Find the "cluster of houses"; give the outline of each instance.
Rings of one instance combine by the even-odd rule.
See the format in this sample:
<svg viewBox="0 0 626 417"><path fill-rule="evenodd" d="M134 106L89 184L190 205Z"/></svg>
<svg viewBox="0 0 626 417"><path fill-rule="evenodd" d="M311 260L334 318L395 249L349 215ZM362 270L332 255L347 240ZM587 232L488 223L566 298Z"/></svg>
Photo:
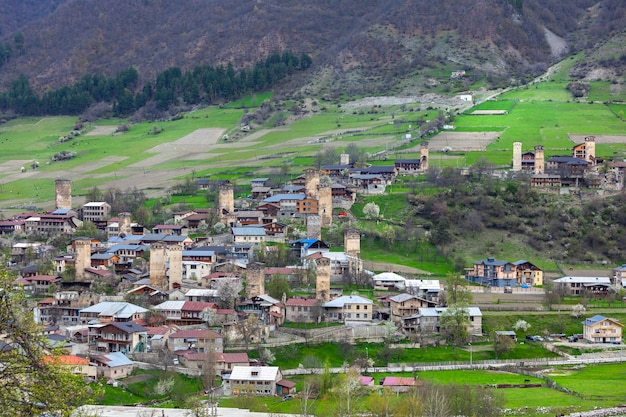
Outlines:
<svg viewBox="0 0 626 417"><path fill-rule="evenodd" d="M586 136L584 142L573 145L571 154L551 156L546 160L544 153L544 147L540 145L535 146L533 151L522 152L522 142L513 143L513 159L512 172L524 172L530 174L531 185L541 187L578 187L599 188L611 190L621 190L624 185L624 172L626 168L626 162L606 161L596 157L596 145L594 136Z"/></svg>
<svg viewBox="0 0 626 417"><path fill-rule="evenodd" d="M360 255L360 231L352 229L345 230L343 252L333 251L321 238L321 230L333 225L333 207L350 208L357 192L378 193L400 173L422 172L427 169L428 149L424 144L420 160L397 160L393 166L356 168L342 156L342 163L307 172L279 191L268 186L266 177L252 180L252 196L236 208L233 184L220 183L217 209L198 209L175 213L172 224L157 225L151 230L132 222L129 212L113 216L107 202L89 202L74 212L71 206L71 183L67 180L56 180L56 210L45 214L25 213L0 223L1 234L67 235L73 237L66 253L52 258L55 275L39 275L33 260L45 258L49 248L39 242L23 242L13 245L9 266L20 273L12 285L36 300L35 316L54 344L68 350L65 365L86 377L123 378L134 369L133 355L147 355L160 363L208 372L222 376L226 394L287 395L294 392L295 383L285 380L277 367L263 366L243 353L224 353L225 342L261 343L286 322L299 323L339 322L356 328L390 320L406 335L438 333L445 308L441 306L443 288L438 280L410 279L389 271L376 275L364 271ZM521 288L543 285L543 272L529 261L507 262L490 258L476 262L466 275L467 280L484 286ZM269 267L255 261L255 252L268 249L264 242L284 242L296 258L295 266ZM331 285L349 274L367 274L380 295L374 300L355 294L346 294ZM266 293L266 284L279 275L292 283L313 285L316 289L309 297L275 298ZM211 214L217 218L228 232L211 239L191 239L190 234L198 231ZM560 280L576 295L581 287L597 292L606 282L598 277L582 286L573 277L565 277ZM107 240L72 235L84 220L96 224ZM478 307L468 307L470 335L482 335L482 313ZM591 340L613 341L618 335L604 335L607 320L591 320L589 324L600 326L600 335L593 333ZM306 229L306 238L290 240L288 228L298 220ZM114 289L116 296L96 296L98 288ZM250 316L257 318L253 329L246 328ZM626 267L622 268L619 281L626 281Z"/></svg>

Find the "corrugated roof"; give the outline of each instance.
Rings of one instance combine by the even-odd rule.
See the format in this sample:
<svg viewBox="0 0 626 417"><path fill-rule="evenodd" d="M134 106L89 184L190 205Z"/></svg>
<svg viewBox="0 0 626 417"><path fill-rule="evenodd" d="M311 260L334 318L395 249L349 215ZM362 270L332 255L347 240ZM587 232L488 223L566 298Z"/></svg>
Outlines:
<svg viewBox="0 0 626 417"><path fill-rule="evenodd" d="M231 375L230 380L263 381L272 381L276 380L279 371L279 367L271 366L234 366ZM253 373L257 373L254 376Z"/></svg>

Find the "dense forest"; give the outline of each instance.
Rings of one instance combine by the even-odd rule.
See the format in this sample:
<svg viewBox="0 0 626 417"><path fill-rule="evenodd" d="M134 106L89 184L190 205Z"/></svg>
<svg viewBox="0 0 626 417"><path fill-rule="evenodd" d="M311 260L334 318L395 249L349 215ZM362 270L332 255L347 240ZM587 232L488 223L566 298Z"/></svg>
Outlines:
<svg viewBox="0 0 626 417"><path fill-rule="evenodd" d="M503 182L493 179L478 167L474 167L469 177L462 177L456 169L431 169L427 175L429 180L421 186L432 187L427 193L421 192L410 195L409 225L421 224L429 233L430 242L443 250L455 240L470 239L493 230L502 231L517 237L527 245L553 259L575 263L580 262L594 262L607 260L613 263L624 262L621 248L626 247L626 194L622 193L606 198L595 198L578 194L563 196L532 188L528 179L516 179Z"/></svg>
<svg viewBox="0 0 626 417"><path fill-rule="evenodd" d="M26 76L22 75L12 83L7 93L0 93L0 111L13 112L19 115L76 115L81 114L95 103L113 103L112 111L114 116L128 116L150 104L154 105L153 111L145 111L143 115L153 118L175 105L194 105L199 103L212 104L220 100L227 101L235 99L248 92L270 89L296 71L304 71L311 66L312 60L305 52L298 56L287 50L281 54L273 53L264 60L256 63L252 68L236 71L230 62L226 67L219 65L215 67L209 65L199 66L190 71L183 71L178 67L172 67L159 74L154 82L146 82L139 88L139 74L135 66L120 72L114 77L108 78L102 75L85 75L80 81L69 87L63 87L38 96L31 86Z"/></svg>
<svg viewBox="0 0 626 417"><path fill-rule="evenodd" d="M229 61L236 68L249 68L275 51L302 50L313 58L319 74L328 74L330 84L350 85L353 93L384 92L404 78L438 65L452 65L461 69L470 69L496 80L532 76L566 53L593 47L597 42L626 27L626 13L621 0L473 0L443 1L419 0L363 2L352 0L321 0L305 5L297 1L271 0L264 1L234 0L226 3L215 0L187 0L174 2L129 0L5 0L0 18L0 43L5 51L4 63L0 69L0 89L6 89L23 73L37 94L75 84L86 74L101 74L110 78L132 66L139 69L139 86L154 79L169 68L178 67L184 73L198 66L227 67ZM567 45L567 51L555 51L547 41L546 30L560 37Z"/></svg>

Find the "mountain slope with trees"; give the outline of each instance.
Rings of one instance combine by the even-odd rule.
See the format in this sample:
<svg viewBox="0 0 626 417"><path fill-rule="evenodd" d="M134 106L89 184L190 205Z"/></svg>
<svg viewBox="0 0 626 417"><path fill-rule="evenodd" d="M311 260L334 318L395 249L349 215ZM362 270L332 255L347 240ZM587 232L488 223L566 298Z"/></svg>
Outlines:
<svg viewBox="0 0 626 417"><path fill-rule="evenodd" d="M626 17L620 0L574 0L566 2L555 0L521 0L399 1L358 2L354 0L320 1L305 5L300 2L272 0L234 0L229 2L189 0L171 2L135 0L42 0L38 1L6 0L0 22L0 44L9 45L12 53L0 66L0 85L4 88L23 73L37 92L73 84L87 74L101 74L110 77L132 66L137 68L141 77L139 86L173 66L188 70L198 65L225 65L231 61L236 69L245 68L275 52L291 51L304 52L312 56L315 64L339 88L354 94L386 92L400 79L437 65L451 65L458 69L473 69L475 78L489 76L492 82L524 79L537 74L556 58L545 36L546 29L567 41L569 52L591 47L624 25Z"/></svg>

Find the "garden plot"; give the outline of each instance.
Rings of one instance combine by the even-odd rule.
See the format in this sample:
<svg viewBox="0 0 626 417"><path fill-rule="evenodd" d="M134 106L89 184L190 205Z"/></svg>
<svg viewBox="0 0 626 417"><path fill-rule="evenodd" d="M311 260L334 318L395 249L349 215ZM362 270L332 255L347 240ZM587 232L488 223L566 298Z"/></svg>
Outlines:
<svg viewBox="0 0 626 417"><path fill-rule="evenodd" d="M428 140L429 145L428 146L430 151L455 151L453 152L462 151L485 151L488 145L497 140L500 136L501 132L452 132L446 131L438 134Z"/></svg>
<svg viewBox="0 0 626 417"><path fill-rule="evenodd" d="M583 143L585 142L585 138L591 136L595 137L595 142L598 144L617 144L626 143L626 135L599 135L577 134L568 134L569 139L576 144Z"/></svg>

